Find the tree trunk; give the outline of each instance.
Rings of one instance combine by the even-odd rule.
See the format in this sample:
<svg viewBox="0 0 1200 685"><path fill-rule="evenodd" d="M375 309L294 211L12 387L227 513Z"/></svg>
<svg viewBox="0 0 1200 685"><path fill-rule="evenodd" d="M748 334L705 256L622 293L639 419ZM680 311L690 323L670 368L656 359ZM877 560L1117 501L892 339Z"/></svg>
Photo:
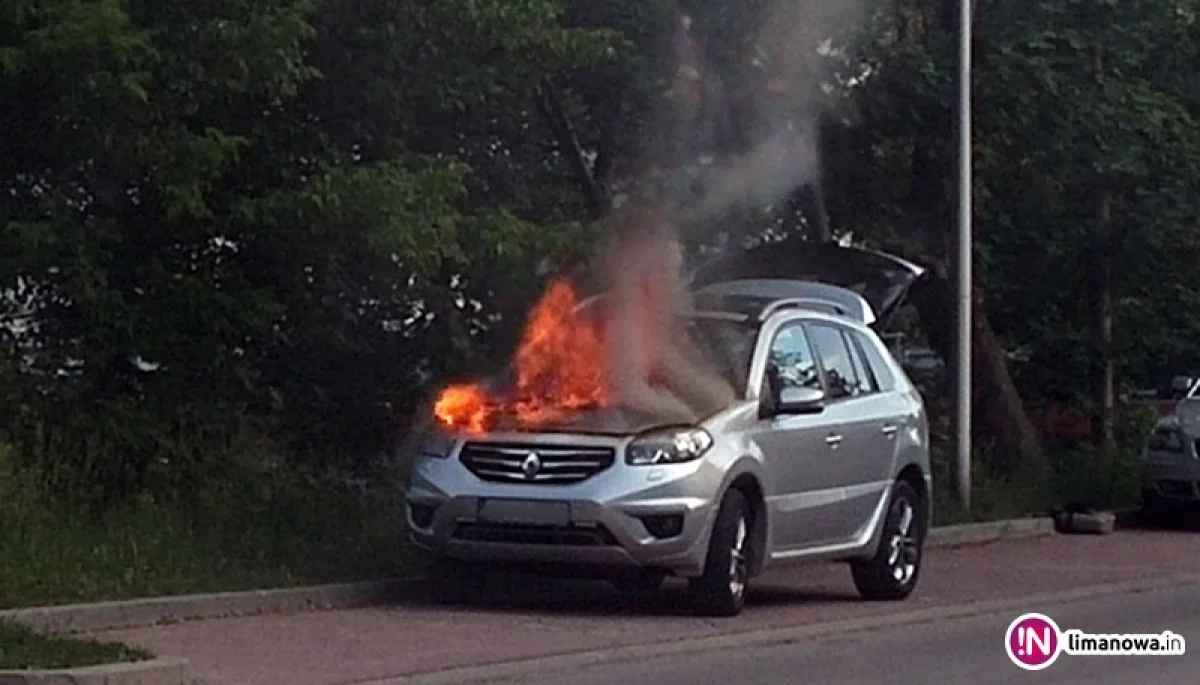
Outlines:
<svg viewBox="0 0 1200 685"><path fill-rule="evenodd" d="M814 180L804 186L803 191L806 197L805 214L809 224L810 234L813 241L825 243L832 241L833 236L824 199L824 186L819 175Z"/></svg>
<svg viewBox="0 0 1200 685"><path fill-rule="evenodd" d="M976 446L987 446L991 448L985 467L991 475L1009 475L1019 472L1032 475L1045 474L1047 466L1037 433L1025 410L1024 405L1008 370L1006 356L990 325L977 289L972 305L972 414L975 419L972 434ZM955 295L953 283L942 274L933 274L914 295L913 300L930 344L945 360L956 359Z"/></svg>
<svg viewBox="0 0 1200 685"><path fill-rule="evenodd" d="M1094 323L1097 346L1095 358L1096 363L1093 426L1095 443L1103 454L1111 454L1115 447L1115 366L1113 356L1113 284L1111 247L1112 243L1111 224L1112 192L1103 173L1099 173L1095 198L1096 238L1093 265ZM1097 89L1103 89L1102 45L1096 44L1092 51L1092 67ZM1102 168L1104 160L1098 157L1096 167Z"/></svg>
<svg viewBox="0 0 1200 685"><path fill-rule="evenodd" d="M1112 263L1108 242L1109 221L1111 216L1111 194L1103 191L1097 198L1097 217L1100 239L1094 263L1094 323L1097 343L1096 358L1097 371L1096 375L1094 427L1096 445L1106 454L1115 448L1115 365L1113 357L1113 288Z"/></svg>
<svg viewBox="0 0 1200 685"><path fill-rule="evenodd" d="M587 205L590 218L595 219L603 218L607 214L610 202L604 180L588 161L586 152L569 117L557 85L550 77L545 77L539 85L537 93L539 107L555 137L560 152L572 167ZM606 167L609 160L604 160Z"/></svg>

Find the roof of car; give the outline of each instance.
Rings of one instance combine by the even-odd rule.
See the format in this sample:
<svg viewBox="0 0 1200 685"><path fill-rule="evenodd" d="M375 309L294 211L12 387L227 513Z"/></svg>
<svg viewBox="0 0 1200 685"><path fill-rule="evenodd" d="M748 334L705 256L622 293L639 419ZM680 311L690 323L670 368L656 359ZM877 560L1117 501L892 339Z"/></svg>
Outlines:
<svg viewBox="0 0 1200 685"><path fill-rule="evenodd" d="M867 326L875 322L876 318L873 310L866 299L853 291L835 286L813 282L782 279L743 279L716 283L693 291L693 307L690 316L748 322L763 322L779 311L801 310L818 318L844 322L848 320ZM587 298L577 306L576 311L586 311L611 297L605 292Z"/></svg>
<svg viewBox="0 0 1200 685"><path fill-rule="evenodd" d="M785 309L802 309L852 319L864 325L871 325L876 319L875 312L864 297L848 289L815 282L781 279L742 279L716 283L697 289L694 294L696 311L701 312L726 312L763 321L776 312Z"/></svg>

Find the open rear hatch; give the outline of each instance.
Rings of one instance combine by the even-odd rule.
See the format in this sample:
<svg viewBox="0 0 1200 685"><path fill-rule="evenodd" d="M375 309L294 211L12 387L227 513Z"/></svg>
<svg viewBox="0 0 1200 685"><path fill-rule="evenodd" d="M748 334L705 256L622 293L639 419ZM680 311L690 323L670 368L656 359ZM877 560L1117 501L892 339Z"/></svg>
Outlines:
<svg viewBox="0 0 1200 685"><path fill-rule="evenodd" d="M886 332L895 316L903 305L909 292L925 273L924 268L894 255L862 248L841 246L835 243L816 243L794 237L719 256L700 265L691 275L691 288L699 288L720 282L744 280L787 280L811 282L839 287L855 292L869 303L876 316L875 329Z"/></svg>

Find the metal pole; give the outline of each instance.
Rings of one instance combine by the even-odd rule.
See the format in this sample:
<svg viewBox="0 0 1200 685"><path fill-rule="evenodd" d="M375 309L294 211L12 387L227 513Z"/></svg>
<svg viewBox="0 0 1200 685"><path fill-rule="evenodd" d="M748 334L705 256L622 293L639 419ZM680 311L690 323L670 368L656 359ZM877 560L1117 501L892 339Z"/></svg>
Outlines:
<svg viewBox="0 0 1200 685"><path fill-rule="evenodd" d="M972 215L971 84L972 0L961 0L959 56L959 147L957 297L958 330L957 335L957 489L961 502L970 508L971 472L971 432L972 286L972 238L971 221Z"/></svg>

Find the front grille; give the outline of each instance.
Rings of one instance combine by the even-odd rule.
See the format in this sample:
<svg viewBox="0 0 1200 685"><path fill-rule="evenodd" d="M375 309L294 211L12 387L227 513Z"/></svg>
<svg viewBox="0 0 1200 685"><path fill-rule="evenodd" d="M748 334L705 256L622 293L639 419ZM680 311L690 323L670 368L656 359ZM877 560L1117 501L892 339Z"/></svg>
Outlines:
<svg viewBox="0 0 1200 685"><path fill-rule="evenodd" d="M580 482L612 466L615 460L615 449L608 447L503 444L497 443L468 443L463 447L460 458L468 470L481 479L491 482L547 484L570 484Z"/></svg>
<svg viewBox="0 0 1200 685"><path fill-rule="evenodd" d="M602 526L590 527L544 527L519 524L459 523L454 534L454 538L469 541L514 544L574 546L609 546L617 544L615 539L609 531Z"/></svg>

